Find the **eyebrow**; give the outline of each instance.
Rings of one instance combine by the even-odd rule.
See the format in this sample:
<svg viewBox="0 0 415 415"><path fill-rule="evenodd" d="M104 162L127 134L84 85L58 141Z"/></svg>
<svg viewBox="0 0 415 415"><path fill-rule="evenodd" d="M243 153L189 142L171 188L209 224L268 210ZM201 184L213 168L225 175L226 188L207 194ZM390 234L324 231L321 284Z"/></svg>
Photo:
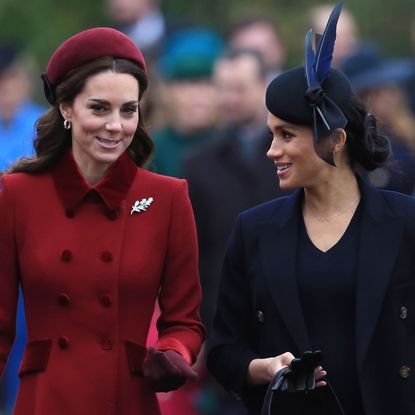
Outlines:
<svg viewBox="0 0 415 415"><path fill-rule="evenodd" d="M110 101L104 99L94 98L89 98L88 101L92 101L100 104L104 104L108 105L111 104ZM134 100L130 101L123 103L123 105L138 105L139 100Z"/></svg>
<svg viewBox="0 0 415 415"><path fill-rule="evenodd" d="M278 131L287 129L294 130L295 130L295 127L290 125L291 124L279 124L279 125L271 127L272 126L268 125L269 130L272 131Z"/></svg>

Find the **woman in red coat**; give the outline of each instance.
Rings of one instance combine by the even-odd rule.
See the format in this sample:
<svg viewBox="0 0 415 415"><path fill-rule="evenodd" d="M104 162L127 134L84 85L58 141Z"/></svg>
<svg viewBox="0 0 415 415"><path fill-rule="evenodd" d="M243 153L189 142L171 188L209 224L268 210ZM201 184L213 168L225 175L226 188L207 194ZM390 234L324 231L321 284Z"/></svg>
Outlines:
<svg viewBox="0 0 415 415"><path fill-rule="evenodd" d="M38 121L35 158L20 161L0 179L0 374L3 369L14 338L16 309L19 283L23 288L28 329L28 341L20 370L20 388L14 414L19 415L73 415L80 414L155 415L160 413L155 392L172 390L198 377L191 367L204 339L205 331L199 317L200 290L197 267L196 233L185 181L153 174L143 169L153 149L153 144L143 129L140 114L140 100L147 86L146 67L141 53L128 37L113 29L97 28L82 32L65 41L54 53L43 76L46 96L53 108ZM154 349L145 349L147 335L156 300L160 303L161 314L157 322L159 337Z"/></svg>

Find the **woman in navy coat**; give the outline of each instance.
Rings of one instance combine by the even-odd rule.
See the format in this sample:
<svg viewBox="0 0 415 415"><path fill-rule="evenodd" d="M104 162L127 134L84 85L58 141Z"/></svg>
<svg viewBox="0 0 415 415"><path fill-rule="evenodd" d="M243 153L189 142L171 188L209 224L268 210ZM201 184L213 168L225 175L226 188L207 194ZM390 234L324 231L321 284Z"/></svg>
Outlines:
<svg viewBox="0 0 415 415"><path fill-rule="evenodd" d="M415 203L413 199L398 193L378 190L362 181L353 171L358 164L370 171L386 162L389 154L389 141L377 134L375 121L353 93L345 76L334 69L321 69L317 56L308 45L306 65L286 72L275 79L267 88L268 125L272 135L272 143L267 156L273 160L281 189L298 189L292 195L272 201L242 213L237 220L226 251L216 315L211 335L208 366L219 382L236 397L243 400L250 414L259 414L267 387L276 374L307 350L323 350L323 363L315 368L316 389L306 394L292 394L282 401L275 400L271 411L276 414L335 414L337 409L327 407L328 381L336 392L346 415L409 415L415 413L415 262ZM331 31L341 9L337 6L326 30ZM323 56L326 51L324 41L318 45ZM311 43L308 34L305 45Z"/></svg>

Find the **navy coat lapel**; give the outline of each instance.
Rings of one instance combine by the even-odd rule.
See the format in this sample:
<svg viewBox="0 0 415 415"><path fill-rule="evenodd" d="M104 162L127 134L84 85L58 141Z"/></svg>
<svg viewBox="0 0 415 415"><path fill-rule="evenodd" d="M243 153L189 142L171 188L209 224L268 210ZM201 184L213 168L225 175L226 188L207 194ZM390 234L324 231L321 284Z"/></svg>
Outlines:
<svg viewBox="0 0 415 415"><path fill-rule="evenodd" d="M295 273L296 251L298 232L298 208L303 191L297 191L291 196L286 198L270 220L261 224L260 253L262 268L274 302L300 354L310 348L310 344L300 302Z"/></svg>
<svg viewBox="0 0 415 415"><path fill-rule="evenodd" d="M363 212L360 239L356 294L356 326L357 360L358 369L361 370L374 332L397 257L403 230L403 219L392 213L382 193L360 181L362 193Z"/></svg>

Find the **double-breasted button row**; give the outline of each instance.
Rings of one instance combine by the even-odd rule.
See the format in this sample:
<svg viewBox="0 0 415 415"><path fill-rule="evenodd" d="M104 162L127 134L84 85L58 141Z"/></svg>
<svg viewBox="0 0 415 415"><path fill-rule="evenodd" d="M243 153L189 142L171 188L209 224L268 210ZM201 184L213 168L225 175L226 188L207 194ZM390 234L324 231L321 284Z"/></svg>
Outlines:
<svg viewBox="0 0 415 415"><path fill-rule="evenodd" d="M118 218L120 211L119 213L119 209L110 209L112 210L108 210L107 217L111 220L115 220ZM71 209L67 209L65 212L66 217L70 219L74 218L75 216L75 210Z"/></svg>
<svg viewBox="0 0 415 415"><path fill-rule="evenodd" d="M400 368L399 373L401 378L404 379L408 378L410 375L411 370L409 366L404 365Z"/></svg>
<svg viewBox="0 0 415 415"><path fill-rule="evenodd" d="M73 256L72 252L68 249L61 250L60 257L63 262L69 262L72 260ZM108 251L104 251L100 254L100 258L102 262L106 263L110 263L113 259L113 255Z"/></svg>
<svg viewBox="0 0 415 415"><path fill-rule="evenodd" d="M101 345L102 349L107 350L112 350L113 348L113 340L109 337L104 337L101 342ZM67 336L60 336L58 339L58 346L63 350L68 349L70 342Z"/></svg>
<svg viewBox="0 0 415 415"><path fill-rule="evenodd" d="M99 301L103 307L108 307L112 306L113 303L111 295L106 293L99 296ZM58 303L63 306L67 306L71 304L71 300L68 294L62 293L58 295Z"/></svg>
<svg viewBox="0 0 415 415"><path fill-rule="evenodd" d="M407 318L408 314L408 310L406 306L404 305L402 305L400 309L400 318L403 320Z"/></svg>

